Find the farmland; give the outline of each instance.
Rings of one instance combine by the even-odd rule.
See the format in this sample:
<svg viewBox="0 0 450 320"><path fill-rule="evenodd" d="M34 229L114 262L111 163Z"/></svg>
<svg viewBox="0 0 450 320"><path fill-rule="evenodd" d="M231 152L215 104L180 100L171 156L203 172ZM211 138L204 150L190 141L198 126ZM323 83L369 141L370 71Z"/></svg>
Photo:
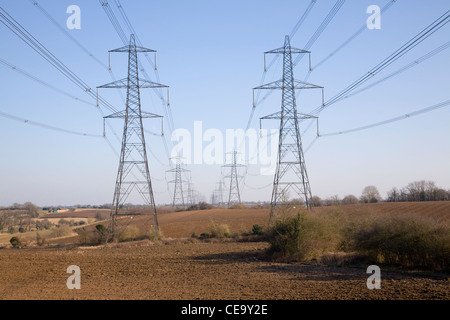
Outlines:
<svg viewBox="0 0 450 320"><path fill-rule="evenodd" d="M273 260L267 257L268 242L251 237L252 226L256 224L264 227L268 226L268 209L213 209L167 213L158 215L163 238L153 241L148 239L99 245L79 245L79 228L92 228L102 220L92 221L82 226L74 226L72 232L62 237L48 238L44 246L37 246L32 240L35 235L31 231L28 246L14 250L7 241L11 236L2 235L0 255L0 299L210 299L214 300L231 299L278 299L282 300L329 299L347 300L354 299L413 299L438 300L450 298L448 275L441 272L423 271L382 266L382 288L378 290L369 290L366 285L367 276L365 264L340 265L319 259L312 259L302 262L286 259ZM354 218L359 215L383 215L398 216L410 214L421 215L445 225L450 222L450 202L429 202L425 203L381 203L315 208L317 214L331 215L343 212L343 217ZM69 290L66 286L67 275L66 270L69 265L78 265L81 270L81 290ZM228 226L230 237L201 239L199 235L211 232L211 224ZM62 213L65 219L92 219L99 213L91 210ZM53 214L48 214L49 218L55 218Z"/></svg>

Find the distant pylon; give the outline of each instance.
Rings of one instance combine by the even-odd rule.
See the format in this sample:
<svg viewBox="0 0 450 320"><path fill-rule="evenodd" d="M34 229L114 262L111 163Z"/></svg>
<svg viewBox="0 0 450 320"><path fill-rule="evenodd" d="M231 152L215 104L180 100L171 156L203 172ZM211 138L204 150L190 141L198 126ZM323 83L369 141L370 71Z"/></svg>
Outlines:
<svg viewBox="0 0 450 320"><path fill-rule="evenodd" d="M294 79L293 70L292 54L302 54L311 52L291 47L289 36L286 36L283 47L266 52L265 54L283 54L283 79L254 88L255 89L275 89L282 90L282 94L281 111L261 118L262 119L280 119L278 153L276 171L274 177L273 188L272 192L270 216L272 217L276 206L286 201L289 197L289 191L294 191L295 195L299 197L303 200L307 208L311 208L311 200L312 196L306 168L299 126L299 119L310 119L315 117L297 112L295 89L322 89L322 104L323 102L323 87Z"/></svg>
<svg viewBox="0 0 450 320"><path fill-rule="evenodd" d="M225 184L224 184L223 180L220 180L220 181L216 183L217 187L214 192L213 195L214 199L214 203L212 204L215 204L219 206L223 206L224 204L224 196L223 196Z"/></svg>
<svg viewBox="0 0 450 320"><path fill-rule="evenodd" d="M187 205L189 206L193 206L195 205L197 201L196 192L193 187L193 182L192 184L191 180L188 180L187 185L188 185L187 189Z"/></svg>
<svg viewBox="0 0 450 320"><path fill-rule="evenodd" d="M229 167L230 169L230 175L225 176L225 178L230 178L229 192L228 199L228 208L234 204L238 203L240 205L241 201L239 185L238 179L239 181L239 176L237 170L238 166L239 167L245 166L237 163L237 156L236 158L237 152L233 150L232 155L231 163L223 165L223 167Z"/></svg>
<svg viewBox="0 0 450 320"><path fill-rule="evenodd" d="M145 222L145 227L147 231L153 228L153 231L158 232L159 228L147 156L142 118L162 118L162 116L147 112L141 111L140 88L161 88L167 86L149 81L139 79L137 52L155 52L155 50L148 49L136 46L134 35L131 35L129 45L108 52L117 52L128 53L128 77L124 79L116 81L97 87L97 89L102 88L127 88L126 105L126 109L107 116L104 118L119 118L124 119L124 125L120 158L115 187L109 230L114 238L120 230L118 223L124 223L128 224L135 214L153 216L153 221ZM144 204L150 208L150 214L144 212L134 213L124 209L123 205L133 191L137 191L141 196L144 201Z"/></svg>
<svg viewBox="0 0 450 320"><path fill-rule="evenodd" d="M174 192L173 196L172 207L179 207L186 208L185 194L184 193L183 188L183 184L188 183L188 181L182 179L182 173L184 172L188 172L190 171L186 169L181 166L181 158L177 156L176 161L175 168L165 171L167 172L174 173L175 177L173 178L175 179L168 182L174 184Z"/></svg>

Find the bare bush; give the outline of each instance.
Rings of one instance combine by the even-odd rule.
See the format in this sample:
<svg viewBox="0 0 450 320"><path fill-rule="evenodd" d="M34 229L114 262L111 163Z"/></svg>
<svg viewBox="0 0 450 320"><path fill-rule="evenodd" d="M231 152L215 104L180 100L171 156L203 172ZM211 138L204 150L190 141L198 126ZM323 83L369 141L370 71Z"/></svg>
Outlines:
<svg viewBox="0 0 450 320"><path fill-rule="evenodd" d="M377 219L370 224L362 225L358 225L354 224L346 229L344 241L342 245L343 249L349 251L356 251L365 254L373 263L383 263L405 267L448 271L450 263L450 228L439 225L433 221L420 217L408 215L389 218L384 217Z"/></svg>
<svg viewBox="0 0 450 320"><path fill-rule="evenodd" d="M71 234L72 233L72 229L70 226L66 225L62 225L55 228L51 231L50 236L51 238L55 238L67 236Z"/></svg>
<svg viewBox="0 0 450 320"><path fill-rule="evenodd" d="M230 233L229 226L226 224L216 224L215 222L211 221L211 225L210 230L211 232L210 237L217 238L226 238L230 237Z"/></svg>

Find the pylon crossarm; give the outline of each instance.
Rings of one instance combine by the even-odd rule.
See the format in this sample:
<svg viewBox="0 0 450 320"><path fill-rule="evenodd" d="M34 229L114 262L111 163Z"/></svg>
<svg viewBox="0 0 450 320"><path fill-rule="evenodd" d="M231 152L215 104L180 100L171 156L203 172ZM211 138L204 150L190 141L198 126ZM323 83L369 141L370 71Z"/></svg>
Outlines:
<svg viewBox="0 0 450 320"><path fill-rule="evenodd" d="M281 119L281 112L276 112L271 114L260 118L260 120L275 119Z"/></svg>
<svg viewBox="0 0 450 320"><path fill-rule="evenodd" d="M163 118L163 116L148 112L142 111L141 112L141 117L144 118Z"/></svg>
<svg viewBox="0 0 450 320"><path fill-rule="evenodd" d="M142 88L168 88L168 86L166 85L161 84L153 82L148 80L142 79L140 79L139 82L139 87Z"/></svg>
<svg viewBox="0 0 450 320"><path fill-rule="evenodd" d="M116 81L99 86L96 88L123 88L127 89L131 87L148 88L168 88L168 86L143 79L139 79L138 85L133 85L135 86L129 84L128 79L129 78L123 78L125 79L116 80Z"/></svg>
<svg viewBox="0 0 450 320"><path fill-rule="evenodd" d="M273 119L277 120L281 119L281 112L276 112L260 118L260 120L266 120ZM308 119L316 119L319 117L311 115L297 112L297 119L301 120ZM284 118L287 119L287 117Z"/></svg>
<svg viewBox="0 0 450 320"><path fill-rule="evenodd" d="M104 119L111 118L119 118L124 119L126 116L126 111L122 110L123 111L120 111L104 117ZM148 112L142 111L141 112L140 117L143 118L163 118L163 116ZM133 117L133 116L129 114L128 116L129 118ZM137 118L140 116L138 115L134 116Z"/></svg>
<svg viewBox="0 0 450 320"><path fill-rule="evenodd" d="M130 51L143 52L156 52L156 50L151 49L142 47L140 46L133 46L128 45L115 49L107 51L110 52L124 52L129 53Z"/></svg>
<svg viewBox="0 0 450 320"><path fill-rule="evenodd" d="M262 90L266 89L270 90L279 89L281 90L286 89L323 89L323 87L321 86L298 80L293 80L293 82L292 87L286 87L286 86L285 82L281 79L276 81L266 84L253 88L255 90Z"/></svg>
<svg viewBox="0 0 450 320"><path fill-rule="evenodd" d="M264 54L286 54L284 53L294 54L311 53L311 52L306 50L300 49L294 47L290 47L289 46L290 50L286 50L286 47L281 47L276 49L275 49L264 52Z"/></svg>

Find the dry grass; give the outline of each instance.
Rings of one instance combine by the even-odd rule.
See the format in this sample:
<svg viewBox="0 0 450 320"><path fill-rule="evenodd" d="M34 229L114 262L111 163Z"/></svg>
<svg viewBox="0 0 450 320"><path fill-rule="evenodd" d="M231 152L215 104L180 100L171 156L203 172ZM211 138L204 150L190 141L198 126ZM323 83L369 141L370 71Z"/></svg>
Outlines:
<svg viewBox="0 0 450 320"><path fill-rule="evenodd" d="M381 211L379 206L356 205L355 206L328 207L301 214L300 231L298 238L298 248L292 252L292 246L289 242L285 241L284 245L291 247L287 249L272 247L285 258L303 261L317 260L316 261L340 264L356 263L360 261L367 261L372 263L393 265L401 267L425 269L436 271L448 271L450 263L450 229L447 224L442 222L443 218L440 212L432 214L427 209L426 214L420 213L412 213L408 210L400 213ZM290 219L284 218L284 224L273 225L274 230L270 231L272 238L268 240L279 246L277 242L281 240L285 229L292 228L297 222L292 214ZM291 231L290 237L294 236ZM272 239L277 236L276 241ZM433 219L434 215L438 219Z"/></svg>

